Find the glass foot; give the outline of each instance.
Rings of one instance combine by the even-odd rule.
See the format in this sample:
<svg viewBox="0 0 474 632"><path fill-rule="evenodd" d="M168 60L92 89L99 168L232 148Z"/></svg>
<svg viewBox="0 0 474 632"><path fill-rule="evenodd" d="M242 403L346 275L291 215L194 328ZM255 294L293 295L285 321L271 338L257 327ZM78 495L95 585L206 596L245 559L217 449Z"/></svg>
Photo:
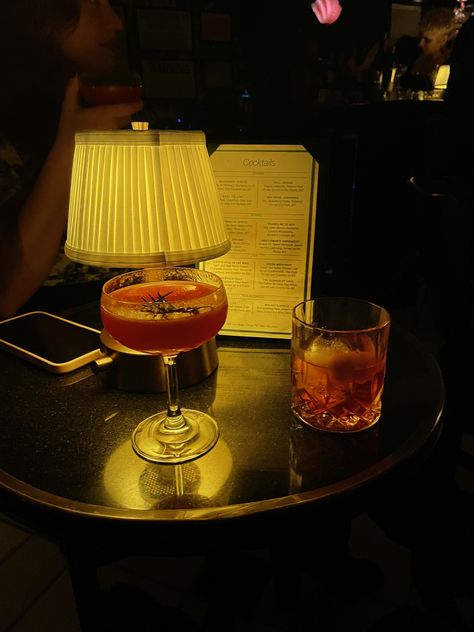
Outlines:
<svg viewBox="0 0 474 632"><path fill-rule="evenodd" d="M132 436L132 447L138 455L146 460L158 463L165 463L176 464L196 459L209 451L217 442L219 435L218 426L213 418L201 411L185 409L181 411L186 420L186 426L178 430L169 430L164 427L167 416L167 411L159 412L141 422L136 428Z"/></svg>

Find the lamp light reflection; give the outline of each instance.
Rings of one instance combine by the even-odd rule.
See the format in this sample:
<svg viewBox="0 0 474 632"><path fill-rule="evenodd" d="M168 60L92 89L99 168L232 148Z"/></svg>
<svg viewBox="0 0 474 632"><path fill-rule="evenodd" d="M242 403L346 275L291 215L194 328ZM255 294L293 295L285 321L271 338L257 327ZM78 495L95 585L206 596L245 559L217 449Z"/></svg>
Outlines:
<svg viewBox="0 0 474 632"><path fill-rule="evenodd" d="M189 508L189 498L193 499L196 508L213 505L218 506L227 503L230 493L229 479L232 469L233 457L227 444L221 437L213 450L196 460L179 466L154 464L146 462L135 454L131 448L129 440L120 445L111 455L106 464L103 473L103 483L106 491L115 506L131 509L151 510L163 508L170 509Z"/></svg>

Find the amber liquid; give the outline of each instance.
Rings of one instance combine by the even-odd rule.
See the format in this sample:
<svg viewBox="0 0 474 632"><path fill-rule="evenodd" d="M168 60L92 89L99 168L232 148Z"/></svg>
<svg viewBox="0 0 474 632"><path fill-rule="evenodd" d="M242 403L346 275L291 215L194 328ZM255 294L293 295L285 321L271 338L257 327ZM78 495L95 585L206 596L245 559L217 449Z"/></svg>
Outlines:
<svg viewBox="0 0 474 632"><path fill-rule="evenodd" d="M346 352L333 355L325 367L310 362L304 357L292 354L292 410L301 421L314 427L335 432L352 432L364 429L372 425L379 419L381 412L381 397L383 389L385 372L385 360L377 359L374 354L367 352Z"/></svg>
<svg viewBox="0 0 474 632"><path fill-rule="evenodd" d="M139 85L89 85L85 84L80 86L80 96L84 102L91 106L98 106L134 102L142 100L142 87Z"/></svg>
<svg viewBox="0 0 474 632"><path fill-rule="evenodd" d="M141 283L121 288L111 293L112 301L101 301L101 315L104 326L114 339L131 349L149 353L172 354L197 348L215 336L224 324L227 314L227 302L225 292L216 292L216 288L207 284L191 281L169 281ZM184 310L165 314L155 314L148 309L150 297L155 297L159 294L165 296L168 303ZM196 311L183 311L190 307L197 307Z"/></svg>

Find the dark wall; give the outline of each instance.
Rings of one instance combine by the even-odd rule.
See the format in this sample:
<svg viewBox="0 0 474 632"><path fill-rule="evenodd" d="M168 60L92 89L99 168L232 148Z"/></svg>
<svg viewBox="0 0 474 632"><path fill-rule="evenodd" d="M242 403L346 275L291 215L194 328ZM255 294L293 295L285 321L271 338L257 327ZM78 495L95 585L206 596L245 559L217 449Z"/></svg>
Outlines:
<svg viewBox="0 0 474 632"><path fill-rule="evenodd" d="M211 135L294 133L295 121L301 118L299 101L307 98L304 74L314 72L316 58L320 57L323 61L344 58L356 51L361 54L384 35L388 28L391 3L387 0L340 0L343 10L340 19L334 25L320 25L312 11L309 0L243 0L152 2L141 0L116 0L116 4L124 8L127 18L127 29L130 33L130 55L138 66L147 58L170 60L190 61L194 65L196 90L192 98L176 98L150 99L147 105L155 126L175 126L180 118L183 125L203 127ZM192 16L193 40L192 51L163 51L157 41L155 50L142 51L137 33L136 9L143 6L172 11L186 11ZM203 42L201 35L201 15L206 12L230 14L231 24L231 42ZM207 85L205 67L221 62L230 69L231 79L226 85ZM241 98L245 90L249 97Z"/></svg>
<svg viewBox="0 0 474 632"><path fill-rule="evenodd" d="M294 134L313 125L318 114L318 89L328 81L328 74L335 73L341 83L347 80L347 59L352 56L363 58L373 44L382 40L390 25L390 14L391 2L384 0L341 0L342 12L338 21L331 25L321 25L313 14L309 1L289 0L277 3L266 0L257 3L246 0L235 4L235 33L242 46L245 72L244 78L249 86L254 102L255 129L264 134L285 133Z"/></svg>

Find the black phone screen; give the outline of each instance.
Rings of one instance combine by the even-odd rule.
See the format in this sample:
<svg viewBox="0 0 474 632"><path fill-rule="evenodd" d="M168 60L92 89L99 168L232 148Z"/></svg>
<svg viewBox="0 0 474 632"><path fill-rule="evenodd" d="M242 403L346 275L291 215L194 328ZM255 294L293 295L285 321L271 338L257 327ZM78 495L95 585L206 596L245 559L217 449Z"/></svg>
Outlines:
<svg viewBox="0 0 474 632"><path fill-rule="evenodd" d="M34 312L17 317L0 323L0 339L22 348L53 363L64 363L91 352L100 347L100 338L98 332L84 328L77 324L48 313Z"/></svg>

